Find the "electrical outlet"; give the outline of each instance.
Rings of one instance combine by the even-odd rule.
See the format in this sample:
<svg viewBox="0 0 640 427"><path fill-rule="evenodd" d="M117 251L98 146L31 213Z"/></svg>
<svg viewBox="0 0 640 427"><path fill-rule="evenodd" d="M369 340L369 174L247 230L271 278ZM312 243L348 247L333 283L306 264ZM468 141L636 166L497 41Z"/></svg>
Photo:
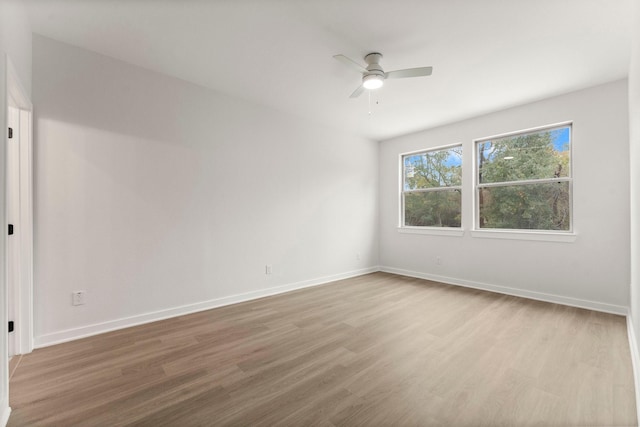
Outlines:
<svg viewBox="0 0 640 427"><path fill-rule="evenodd" d="M80 291L74 291L72 294L72 305L76 306L85 304L85 297L86 291L82 290Z"/></svg>
<svg viewBox="0 0 640 427"><path fill-rule="evenodd" d="M267 275L271 275L272 273L272 265L268 264L266 265L265 266L265 274Z"/></svg>
<svg viewBox="0 0 640 427"><path fill-rule="evenodd" d="M437 265L441 266L442 264L442 258L438 256L437 258L436 256L436 265Z"/></svg>
<svg viewBox="0 0 640 427"><path fill-rule="evenodd" d="M361 260L361 256L360 253L356 253L356 260L359 261Z"/></svg>

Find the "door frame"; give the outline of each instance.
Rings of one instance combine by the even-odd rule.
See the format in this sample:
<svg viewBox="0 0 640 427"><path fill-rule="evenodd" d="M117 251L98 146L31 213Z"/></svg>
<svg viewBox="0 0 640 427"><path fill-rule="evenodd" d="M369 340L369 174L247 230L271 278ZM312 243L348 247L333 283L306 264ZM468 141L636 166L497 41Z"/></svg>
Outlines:
<svg viewBox="0 0 640 427"><path fill-rule="evenodd" d="M6 195L5 199L6 205L6 222L13 225L14 233L7 238L6 255L7 287L7 319L14 322L14 327L20 323L20 239L18 234L21 228L19 215L20 211L20 194L19 189L20 179L19 175L20 169L20 119L21 111L12 97L8 95L7 118L7 127L12 128L13 133L12 138L7 140L6 149ZM9 360L20 353L19 348L20 332L14 329L13 333L8 334L7 352ZM11 379L11 368L8 375Z"/></svg>
<svg viewBox="0 0 640 427"><path fill-rule="evenodd" d="M19 214L17 220L19 227L14 236L18 240L17 244L18 270L15 275L18 281L14 304L16 344L15 354L25 354L33 351L33 230L33 138L32 125L33 107L28 95L21 83L10 58L6 57L6 80L7 96L5 110L5 120L7 120L8 108L10 100L13 107L17 107L19 116L19 128L16 133L19 139L11 143L18 143L18 172ZM5 177L5 192L4 196L6 213L7 182ZM4 169L6 173L6 145L4 149L5 159ZM8 285L5 270L5 287ZM7 265L5 253L5 267ZM5 239L8 237L5 231Z"/></svg>
<svg viewBox="0 0 640 427"><path fill-rule="evenodd" d="M25 115L24 128L20 129L24 137L20 141L20 154L24 153L24 158L20 158L20 184L21 212L19 216L24 231L20 240L20 288L19 307L21 330L16 351L24 354L33 350L33 222L32 135L32 119L33 107L13 65L6 53L0 51L0 135L0 205L0 231L4 237L0 242L0 324L0 375L0 425L6 425L11 411L9 404L8 342L7 315L7 220L6 185L7 157L7 131L9 98ZM22 165L24 159L25 164L24 171Z"/></svg>

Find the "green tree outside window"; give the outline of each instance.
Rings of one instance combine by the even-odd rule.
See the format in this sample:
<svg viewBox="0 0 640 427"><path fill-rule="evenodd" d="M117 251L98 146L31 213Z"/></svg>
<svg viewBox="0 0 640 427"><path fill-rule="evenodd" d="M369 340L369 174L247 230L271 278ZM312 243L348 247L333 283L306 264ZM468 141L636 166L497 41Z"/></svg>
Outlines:
<svg viewBox="0 0 640 427"><path fill-rule="evenodd" d="M569 125L535 132L476 142L477 150L477 170L478 224L479 228L496 229L537 230L569 231L571 227L571 164L570 159L571 129Z"/></svg>
<svg viewBox="0 0 640 427"><path fill-rule="evenodd" d="M461 227L462 146L457 146L449 148L440 149L416 153L403 156L403 225L414 227Z"/></svg>

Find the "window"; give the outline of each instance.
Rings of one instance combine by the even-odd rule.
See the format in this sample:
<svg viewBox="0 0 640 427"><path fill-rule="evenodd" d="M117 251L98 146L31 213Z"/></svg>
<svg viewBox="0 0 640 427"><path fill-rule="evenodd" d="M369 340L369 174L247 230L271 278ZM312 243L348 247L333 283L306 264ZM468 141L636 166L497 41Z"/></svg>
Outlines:
<svg viewBox="0 0 640 427"><path fill-rule="evenodd" d="M461 196L462 145L402 155L402 227L461 227Z"/></svg>
<svg viewBox="0 0 640 427"><path fill-rule="evenodd" d="M512 134L507 136L476 140L477 165L476 188L476 228L483 229L534 230L545 231L571 231L572 226L571 197L572 184L571 157L571 124L567 124Z"/></svg>

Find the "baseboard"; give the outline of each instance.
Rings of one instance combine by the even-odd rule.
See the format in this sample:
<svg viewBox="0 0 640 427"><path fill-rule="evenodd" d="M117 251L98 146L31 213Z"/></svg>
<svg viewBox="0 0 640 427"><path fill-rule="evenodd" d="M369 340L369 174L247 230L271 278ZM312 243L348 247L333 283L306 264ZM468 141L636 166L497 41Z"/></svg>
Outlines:
<svg viewBox="0 0 640 427"><path fill-rule="evenodd" d="M5 427L6 427L7 424L11 413L11 408L5 403L0 411L0 426Z"/></svg>
<svg viewBox="0 0 640 427"><path fill-rule="evenodd" d="M101 323L65 330L44 335L34 338L34 348L40 348L99 334L174 317L247 301L309 287L380 271L411 277L435 281L443 283L488 291L559 304L626 316L628 311L626 307L567 297L501 286L431 274L401 269L385 266L366 268L279 286L270 288L206 301L143 314Z"/></svg>
<svg viewBox="0 0 640 427"><path fill-rule="evenodd" d="M632 317L630 311L627 316L627 330L632 362L636 401L636 409L638 420L638 424L640 427L640 354L638 348L638 344Z"/></svg>
<svg viewBox="0 0 640 427"><path fill-rule="evenodd" d="M339 280L350 278L379 271L378 266L366 268L352 271L264 289L262 290L239 294L172 308L157 311L115 320L61 331L39 336L34 338L34 347L39 348L53 345L99 334L188 314L274 295L305 288L320 285Z"/></svg>
<svg viewBox="0 0 640 427"><path fill-rule="evenodd" d="M627 315L627 307L556 295L507 287L460 279L413 271L384 266L380 266L380 271L411 277L424 279L443 283L488 291L515 296L547 302L588 309L603 312L625 316Z"/></svg>

